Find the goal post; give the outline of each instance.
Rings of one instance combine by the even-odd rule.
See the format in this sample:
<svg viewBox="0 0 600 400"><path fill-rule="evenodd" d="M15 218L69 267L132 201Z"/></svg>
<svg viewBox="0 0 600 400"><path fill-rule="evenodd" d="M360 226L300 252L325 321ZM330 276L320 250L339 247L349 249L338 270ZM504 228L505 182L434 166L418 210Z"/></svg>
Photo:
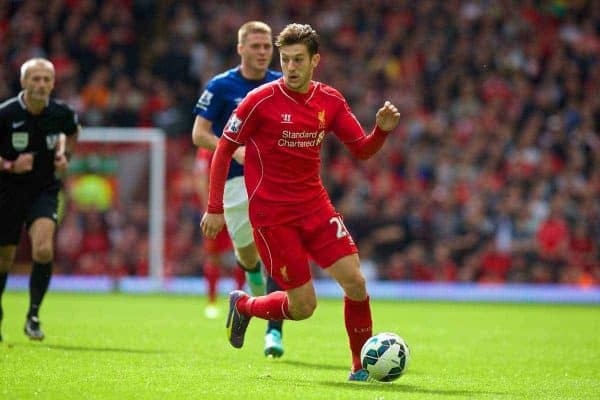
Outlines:
<svg viewBox="0 0 600 400"><path fill-rule="evenodd" d="M150 149L149 176L149 204L149 244L148 248L149 272L150 277L156 280L162 281L164 276L164 243L165 221L165 195L166 157L165 132L158 128L131 128L109 127L83 127L78 142L115 143L140 143L149 145Z"/></svg>

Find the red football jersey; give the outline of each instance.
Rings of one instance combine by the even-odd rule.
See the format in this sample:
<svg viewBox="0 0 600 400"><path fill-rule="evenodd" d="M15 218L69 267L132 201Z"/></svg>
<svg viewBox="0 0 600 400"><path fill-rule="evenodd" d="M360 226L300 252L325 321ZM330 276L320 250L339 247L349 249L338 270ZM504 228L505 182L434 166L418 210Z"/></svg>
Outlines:
<svg viewBox="0 0 600 400"><path fill-rule="evenodd" d="M281 224L313 213L322 207L330 205L329 197L324 188L320 176L320 150L326 134L331 131L344 143L351 147L356 141L361 145L366 136L360 124L352 113L344 97L336 90L320 82L312 82L307 94L301 94L287 89L282 78L251 91L232 114L222 136L235 143L246 145L244 172L249 199L250 220L255 227Z"/></svg>
<svg viewBox="0 0 600 400"><path fill-rule="evenodd" d="M319 175L321 162L320 155L321 145L327 132L333 131L356 157L365 159L376 153L381 148L387 134L376 126L368 137L350 110L345 99L337 90L318 82L311 82L308 93L302 94L288 90L281 79L252 90L232 114L216 149L210 176L210 187L208 212L214 214L223 213L223 193L231 156L239 145L246 144L246 157L244 172L250 205L250 220L255 227L282 224L316 212L323 207L332 207Z"/></svg>

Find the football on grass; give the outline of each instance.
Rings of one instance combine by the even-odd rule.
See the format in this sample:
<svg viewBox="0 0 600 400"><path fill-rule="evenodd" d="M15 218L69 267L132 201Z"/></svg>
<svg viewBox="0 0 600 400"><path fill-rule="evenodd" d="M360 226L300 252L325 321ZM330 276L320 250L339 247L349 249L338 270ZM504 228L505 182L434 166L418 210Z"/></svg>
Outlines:
<svg viewBox="0 0 600 400"><path fill-rule="evenodd" d="M361 356L362 368L369 372L369 377L378 381L389 382L396 380L404 373L408 365L409 357L409 349L404 339L393 333L379 333L366 341L361 350Z"/></svg>

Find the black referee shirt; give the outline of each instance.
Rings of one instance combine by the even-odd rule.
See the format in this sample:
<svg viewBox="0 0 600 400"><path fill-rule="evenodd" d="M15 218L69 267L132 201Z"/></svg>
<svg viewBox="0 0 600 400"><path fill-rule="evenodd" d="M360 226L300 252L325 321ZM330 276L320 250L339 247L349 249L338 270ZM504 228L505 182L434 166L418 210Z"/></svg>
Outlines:
<svg viewBox="0 0 600 400"><path fill-rule="evenodd" d="M16 96L0 104L0 157L10 160L15 160L21 153L34 153L33 170L24 174L16 174L0 170L0 185L9 184L26 185L33 188L41 188L46 189L60 184L55 176L54 163L55 149L58 144L58 137L60 133L72 135L78 131L78 118L75 112L67 105L51 98L48 104L41 114L33 115L26 108L23 97L25 93L21 92Z"/></svg>

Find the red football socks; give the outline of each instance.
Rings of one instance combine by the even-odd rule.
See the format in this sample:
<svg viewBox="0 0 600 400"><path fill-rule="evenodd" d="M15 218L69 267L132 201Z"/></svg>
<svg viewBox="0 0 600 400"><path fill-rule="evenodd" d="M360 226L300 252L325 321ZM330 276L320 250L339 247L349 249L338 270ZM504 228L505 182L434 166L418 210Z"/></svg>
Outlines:
<svg viewBox="0 0 600 400"><path fill-rule="evenodd" d="M361 368L360 352L363 345L372 335L372 322L369 297L362 301L355 301L344 296L344 314L345 324L349 340L350 347L352 354L352 370L356 371Z"/></svg>
<svg viewBox="0 0 600 400"><path fill-rule="evenodd" d="M206 282L207 280L208 290L208 298L210 303L214 303L216 299L217 287L217 283L220 276L220 272L219 267L210 262L206 262L203 267L203 271Z"/></svg>
<svg viewBox="0 0 600 400"><path fill-rule="evenodd" d="M283 291L276 291L264 296L252 297L245 297L240 299L237 304L237 309L243 314L256 317L267 320L276 320L291 319L289 316L287 292Z"/></svg>
<svg viewBox="0 0 600 400"><path fill-rule="evenodd" d="M233 278L236 283L236 289L239 290L243 290L246 281L246 277L245 272L242 268L238 267L235 267L233 271Z"/></svg>

